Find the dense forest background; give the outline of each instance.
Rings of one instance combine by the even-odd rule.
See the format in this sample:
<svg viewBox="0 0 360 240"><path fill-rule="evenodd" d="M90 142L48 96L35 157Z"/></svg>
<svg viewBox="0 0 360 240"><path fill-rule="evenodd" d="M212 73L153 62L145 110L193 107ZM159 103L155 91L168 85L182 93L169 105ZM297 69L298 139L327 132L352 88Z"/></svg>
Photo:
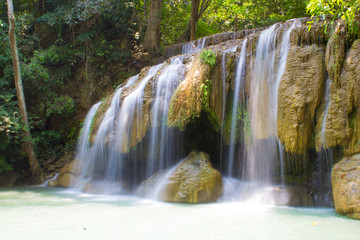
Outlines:
<svg viewBox="0 0 360 240"><path fill-rule="evenodd" d="M16 19L16 29L23 84L31 130L37 156L41 165L51 162L56 162L61 156L74 150L82 122L90 106L111 92L120 84L143 67L161 61L161 53L166 46L225 31L232 31L272 25L276 22L313 15L332 21L341 18L348 24L350 32L357 34L358 21L360 4L358 0L345 1L338 0L244 0L92 0L16 0L14 4ZM0 10L0 174L14 170L28 169L27 157L23 147L22 126L19 114L14 83L12 60L9 47L7 5L2 3Z"/></svg>

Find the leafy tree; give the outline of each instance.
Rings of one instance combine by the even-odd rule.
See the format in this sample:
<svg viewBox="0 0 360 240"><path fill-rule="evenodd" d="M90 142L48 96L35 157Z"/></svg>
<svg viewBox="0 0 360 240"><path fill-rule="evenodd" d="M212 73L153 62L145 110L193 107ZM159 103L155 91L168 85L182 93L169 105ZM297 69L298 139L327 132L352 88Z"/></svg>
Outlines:
<svg viewBox="0 0 360 240"><path fill-rule="evenodd" d="M310 0L307 6L307 10L312 16L312 17L316 16L321 17L325 20L325 24L327 24L327 16L331 17L331 24L336 20L340 19L344 21L348 27L349 32L354 35L358 34L360 25L360 0Z"/></svg>
<svg viewBox="0 0 360 240"><path fill-rule="evenodd" d="M28 156L29 161L30 169L32 173L33 177L40 181L42 180L43 176L43 172L36 157L32 140L30 133L30 129L29 126L24 94L21 76L20 68L20 64L18 54L18 50L16 41L15 26L15 19L12 0L7 0L8 11L9 25L9 35L10 49L12 57L15 85L17 94L18 104L23 125L24 125L23 129L24 141L25 148Z"/></svg>

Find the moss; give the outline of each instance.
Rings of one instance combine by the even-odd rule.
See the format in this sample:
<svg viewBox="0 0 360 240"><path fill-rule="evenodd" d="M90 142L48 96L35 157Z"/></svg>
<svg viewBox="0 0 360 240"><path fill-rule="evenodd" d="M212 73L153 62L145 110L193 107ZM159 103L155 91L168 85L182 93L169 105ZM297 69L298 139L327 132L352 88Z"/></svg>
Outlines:
<svg viewBox="0 0 360 240"><path fill-rule="evenodd" d="M168 127L177 127L181 130L184 130L187 124L193 119L199 117L202 110L208 108L207 105L209 104L210 86L211 81L208 80L210 73L210 68L207 64L201 63L199 56L191 63L191 70L187 74L184 81L180 84L172 96L170 102L168 118Z"/></svg>

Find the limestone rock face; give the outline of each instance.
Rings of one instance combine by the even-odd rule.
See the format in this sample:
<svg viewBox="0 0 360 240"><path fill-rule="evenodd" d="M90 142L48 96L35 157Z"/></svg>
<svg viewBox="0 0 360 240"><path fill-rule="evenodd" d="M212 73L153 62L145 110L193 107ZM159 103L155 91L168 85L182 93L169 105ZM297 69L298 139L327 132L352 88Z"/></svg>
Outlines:
<svg viewBox="0 0 360 240"><path fill-rule="evenodd" d="M185 79L179 86L176 90L171 99L168 118L168 124L171 126L176 126L180 128L180 129L184 129L188 121L194 117L198 117L203 107L204 102L203 89L203 85L208 78L209 74L210 67L206 63L202 63L198 56L191 65L192 66L189 73L186 75Z"/></svg>
<svg viewBox="0 0 360 240"><path fill-rule="evenodd" d="M164 188L160 197L161 200L169 202L194 203L200 203L217 201L218 198L222 195L223 189L223 183L221 174L216 170L212 168L208 154L201 152L193 151L188 156L176 169L170 177L168 182Z"/></svg>
<svg viewBox="0 0 360 240"><path fill-rule="evenodd" d="M326 147L333 147L341 144L344 148L345 155L351 155L360 151L360 100L359 96L360 88L360 67L359 63L360 59L360 40L356 40L352 45L342 65L341 74L337 81L331 80L331 100L325 127L325 137Z"/></svg>
<svg viewBox="0 0 360 240"><path fill-rule="evenodd" d="M279 87L278 114L277 128L278 130L278 136L285 145L286 151L299 154L305 152L308 147L309 142L316 109L321 100L321 94L324 83L325 70L324 63L324 53L320 46L314 45L304 47L296 46L291 46L289 52L287 60L286 68Z"/></svg>
<svg viewBox="0 0 360 240"><path fill-rule="evenodd" d="M350 157L346 157L333 167L332 176L332 189L334 198L335 208L337 212L343 215L354 218L360 219L360 154L358 154Z"/></svg>

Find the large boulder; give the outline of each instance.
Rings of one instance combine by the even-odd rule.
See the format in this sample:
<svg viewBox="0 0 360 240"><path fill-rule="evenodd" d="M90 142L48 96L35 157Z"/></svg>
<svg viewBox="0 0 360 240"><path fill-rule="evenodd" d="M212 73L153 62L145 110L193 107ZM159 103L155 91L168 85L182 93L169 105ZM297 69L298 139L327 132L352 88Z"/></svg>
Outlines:
<svg viewBox="0 0 360 240"><path fill-rule="evenodd" d="M74 160L64 166L61 170L59 174L55 180L50 180L48 183L49 186L56 187L60 187L69 188L77 179L80 174L80 170L78 166L78 164L76 160Z"/></svg>
<svg viewBox="0 0 360 240"><path fill-rule="evenodd" d="M342 215L345 215L352 218L360 219L360 154L349 157L345 157L337 164L333 167L332 176L332 188L336 212Z"/></svg>
<svg viewBox="0 0 360 240"><path fill-rule="evenodd" d="M159 200L170 202L189 203L201 203L217 201L223 192L223 183L221 174L217 170L213 168L210 162L209 155L203 152L192 151L183 162L181 162L171 174L160 191L158 197Z"/></svg>

